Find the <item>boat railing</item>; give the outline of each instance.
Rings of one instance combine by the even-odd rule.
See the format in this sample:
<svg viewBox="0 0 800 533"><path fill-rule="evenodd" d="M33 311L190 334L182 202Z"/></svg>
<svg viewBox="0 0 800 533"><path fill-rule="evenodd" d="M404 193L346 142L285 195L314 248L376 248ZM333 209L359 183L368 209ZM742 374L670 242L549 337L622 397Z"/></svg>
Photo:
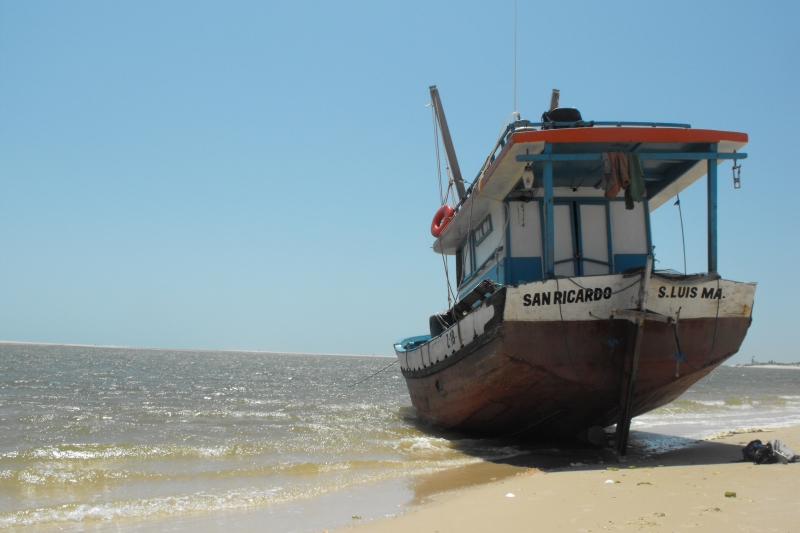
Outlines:
<svg viewBox="0 0 800 533"><path fill-rule="evenodd" d="M650 122L626 121L589 121L567 122L532 122L525 120L518 120L508 125L488 157L489 164L495 160L498 150L504 147L509 136L515 133L537 129L563 129L577 127L642 127L665 128L691 129L691 125L682 123ZM483 167L468 187L464 196L455 207L456 213L470 196L475 185L485 170Z"/></svg>
<svg viewBox="0 0 800 533"><path fill-rule="evenodd" d="M600 126L603 127L660 127L686 129L691 129L691 124L653 122L614 121L580 121L579 123L569 122L536 122L538 123L529 122L521 128L533 127L546 128L554 127L559 128ZM515 126L516 123L509 124L509 129L515 131L521 127Z"/></svg>

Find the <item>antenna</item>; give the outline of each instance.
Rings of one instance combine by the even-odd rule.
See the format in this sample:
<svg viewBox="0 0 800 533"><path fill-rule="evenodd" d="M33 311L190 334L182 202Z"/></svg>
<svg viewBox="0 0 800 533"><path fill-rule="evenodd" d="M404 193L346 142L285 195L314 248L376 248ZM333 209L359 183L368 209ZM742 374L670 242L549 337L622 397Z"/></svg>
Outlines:
<svg viewBox="0 0 800 533"><path fill-rule="evenodd" d="M516 119L519 120L519 114L517 111L517 0L515 0L514 5L514 90L513 94L514 98L513 107L513 111L517 114Z"/></svg>

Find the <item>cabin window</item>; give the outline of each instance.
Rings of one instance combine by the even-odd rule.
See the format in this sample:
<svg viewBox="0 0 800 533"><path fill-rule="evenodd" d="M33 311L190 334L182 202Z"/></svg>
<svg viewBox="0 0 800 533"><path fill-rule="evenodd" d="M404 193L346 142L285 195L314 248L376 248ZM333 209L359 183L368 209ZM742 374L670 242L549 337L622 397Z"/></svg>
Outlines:
<svg viewBox="0 0 800 533"><path fill-rule="evenodd" d="M473 234L474 238L474 242L476 247L491 233L492 229L491 215L487 215L487 216L479 225Z"/></svg>
<svg viewBox="0 0 800 533"><path fill-rule="evenodd" d="M607 203L592 203L585 202L577 204L576 218L580 229L580 266L582 275L601 275L610 274L613 268L609 238L609 216Z"/></svg>
<svg viewBox="0 0 800 533"><path fill-rule="evenodd" d="M543 279L542 264L543 255L542 248L541 215L540 203L536 201L510 201L509 206L509 239L507 249L509 255L506 259L507 266L506 275L506 283L512 285Z"/></svg>
<svg viewBox="0 0 800 533"><path fill-rule="evenodd" d="M554 206L555 236L555 275L560 276L572 276L601 275L611 273L613 268L609 238L609 220L608 201L585 200L565 201L556 201Z"/></svg>
<svg viewBox="0 0 800 533"><path fill-rule="evenodd" d="M626 269L645 265L647 256L649 252L649 240L648 233L649 217L645 203L636 203L633 210L626 210L624 202L618 201L610 202L610 212L613 246L614 272L621 272Z"/></svg>
<svg viewBox="0 0 800 533"><path fill-rule="evenodd" d="M462 267L462 280L468 277L472 274L473 270L472 253L472 245L471 247L468 239L464 244L460 250L460 254Z"/></svg>
<svg viewBox="0 0 800 533"><path fill-rule="evenodd" d="M463 263L462 248L458 248L456 251L455 261L456 263L456 282L457 286L460 286L463 278Z"/></svg>
<svg viewBox="0 0 800 533"><path fill-rule="evenodd" d="M573 276L578 275L577 260L579 256L577 246L574 222L574 205L572 201L568 203L554 203L554 271L556 276Z"/></svg>

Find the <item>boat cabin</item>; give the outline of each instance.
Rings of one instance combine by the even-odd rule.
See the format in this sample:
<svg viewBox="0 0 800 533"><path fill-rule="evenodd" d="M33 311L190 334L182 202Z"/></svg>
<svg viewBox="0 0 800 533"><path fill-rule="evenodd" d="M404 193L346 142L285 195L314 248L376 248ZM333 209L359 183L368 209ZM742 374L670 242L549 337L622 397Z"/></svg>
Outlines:
<svg viewBox="0 0 800 533"><path fill-rule="evenodd" d="M650 225L650 213L703 176L707 174L708 208L708 272L717 272L717 165L724 160L744 159L747 155L735 152L747 143L747 134L712 130L696 130L685 124L581 122L577 127L559 127L553 124L518 121L510 125L482 171L461 199L455 214L434 243L434 251L455 256L459 301L486 279L501 285L513 285L560 276L585 276L613 274L644 265L653 248ZM635 154L640 167L644 190L640 201L626 201L623 190L609 198L603 186L603 154L613 154Z"/></svg>

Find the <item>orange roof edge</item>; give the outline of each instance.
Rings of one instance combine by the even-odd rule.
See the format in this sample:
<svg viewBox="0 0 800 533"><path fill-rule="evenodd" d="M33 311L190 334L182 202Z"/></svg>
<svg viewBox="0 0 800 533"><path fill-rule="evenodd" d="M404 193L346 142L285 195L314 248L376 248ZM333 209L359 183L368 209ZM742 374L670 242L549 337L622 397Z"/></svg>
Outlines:
<svg viewBox="0 0 800 533"><path fill-rule="evenodd" d="M745 133L714 130L648 127L583 127L521 132L512 134L512 139L515 144L531 142L566 143L619 143L628 142L651 143L717 143L724 141L747 143L749 136Z"/></svg>

